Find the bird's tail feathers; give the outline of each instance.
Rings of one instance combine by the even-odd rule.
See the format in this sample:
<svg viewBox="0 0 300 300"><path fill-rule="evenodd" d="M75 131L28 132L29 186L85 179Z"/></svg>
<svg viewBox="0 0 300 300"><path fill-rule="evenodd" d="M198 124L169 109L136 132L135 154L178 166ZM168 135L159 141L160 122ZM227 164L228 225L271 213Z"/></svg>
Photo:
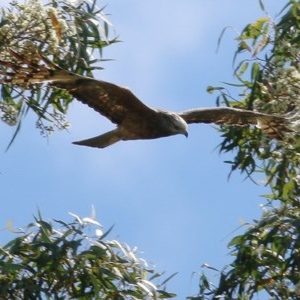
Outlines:
<svg viewBox="0 0 300 300"><path fill-rule="evenodd" d="M117 129L110 131L98 136L88 139L80 141L73 142L73 144L79 145L92 147L99 148L104 148L113 144L121 140L122 140L122 136L121 136L119 131L118 128Z"/></svg>

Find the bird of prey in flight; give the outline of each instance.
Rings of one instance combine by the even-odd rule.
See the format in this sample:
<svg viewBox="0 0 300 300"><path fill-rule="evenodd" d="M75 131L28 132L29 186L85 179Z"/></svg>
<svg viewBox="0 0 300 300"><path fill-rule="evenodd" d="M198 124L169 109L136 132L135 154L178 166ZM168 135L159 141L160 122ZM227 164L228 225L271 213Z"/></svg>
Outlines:
<svg viewBox="0 0 300 300"><path fill-rule="evenodd" d="M129 89L104 81L78 75L61 68L42 56L42 63L34 63L30 61L14 51L10 50L14 59L10 62L1 60L0 79L0 84L38 84L47 83L54 87L67 90L73 97L92 108L115 124L116 128L103 134L85 140L74 142L74 144L100 148L104 148L122 140L154 139L179 134L188 135L188 124L195 123L208 123L238 125L242 126L252 124L260 128L268 135L272 138L282 139L283 134L286 129L287 118L283 116L274 115L241 109L226 107L198 108L180 112L175 112L151 108L138 99Z"/></svg>

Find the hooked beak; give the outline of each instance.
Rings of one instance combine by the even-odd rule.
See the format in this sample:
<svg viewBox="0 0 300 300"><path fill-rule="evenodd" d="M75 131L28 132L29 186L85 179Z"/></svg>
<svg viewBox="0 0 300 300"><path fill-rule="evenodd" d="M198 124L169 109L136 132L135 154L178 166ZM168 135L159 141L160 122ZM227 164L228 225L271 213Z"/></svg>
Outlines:
<svg viewBox="0 0 300 300"><path fill-rule="evenodd" d="M188 132L186 131L182 134L184 134L187 139L188 137Z"/></svg>

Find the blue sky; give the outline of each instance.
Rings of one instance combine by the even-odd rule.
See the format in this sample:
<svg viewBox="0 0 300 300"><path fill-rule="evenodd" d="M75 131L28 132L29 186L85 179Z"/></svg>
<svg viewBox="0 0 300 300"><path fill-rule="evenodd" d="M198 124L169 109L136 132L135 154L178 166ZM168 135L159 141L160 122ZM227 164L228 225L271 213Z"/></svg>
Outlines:
<svg viewBox="0 0 300 300"><path fill-rule="evenodd" d="M112 225L116 225L110 236L139 249L140 256L155 264L158 271L179 272L169 285L169 290L178 293L178 300L197 292L197 276L192 277L193 272L199 272L204 262L221 269L229 260L227 245L237 228L244 222L250 222L261 215L260 204L265 201L258 196L267 192L265 188L246 180L237 172L228 180L229 166L222 162L233 156L219 154L215 148L222 141L218 133L211 125L192 125L189 129L189 137L177 136L149 141L136 141L122 142L102 150L72 145L71 142L94 136L111 129L114 125L81 103L73 101L68 116L72 126L68 132L57 132L48 139L42 138L35 128L34 119L30 114L24 123L20 134L9 151L4 151L15 129L0 124L0 182L2 199L0 243L12 237L5 228L8 221L12 221L15 227L22 227L32 221L32 216L40 209L45 219L72 220L69 211L84 217L90 215L91 205L95 206L98 220L108 229ZM217 54L217 41L223 28L230 25L241 31L246 24L265 14L260 11L258 1L248 0L191 0L185 1L163 0L123 0L99 2L99 6L107 5L106 12L122 42L105 49L104 58L115 59L104 64L105 69L97 73L97 78L129 87L139 98L150 106L178 111L191 108L215 105L215 95L206 94L207 85L220 85L222 81L232 82L233 78L232 60L236 45L234 40L235 30L227 31ZM275 16L287 1L276 0L263 1L271 16Z"/></svg>

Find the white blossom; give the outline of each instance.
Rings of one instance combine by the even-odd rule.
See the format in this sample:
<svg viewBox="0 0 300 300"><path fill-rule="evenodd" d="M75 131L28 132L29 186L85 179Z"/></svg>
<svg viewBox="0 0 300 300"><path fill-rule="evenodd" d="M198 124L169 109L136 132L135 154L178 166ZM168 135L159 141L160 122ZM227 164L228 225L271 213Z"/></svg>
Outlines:
<svg viewBox="0 0 300 300"><path fill-rule="evenodd" d="M74 35L76 31L73 17L69 14L63 12L61 8L57 7L43 5L39 0L27 0L24 4L14 3L13 5L14 9L8 12L6 12L5 17L8 23L0 27L0 36L2 43L5 48L1 50L1 58L10 57L6 49L9 48L16 49L18 53L29 55L35 53L37 48L44 47L44 51L49 54L53 54L58 52L65 47L66 38Z"/></svg>
<svg viewBox="0 0 300 300"><path fill-rule="evenodd" d="M15 108L11 105L7 103L2 101L1 103L0 101L0 116L3 121L9 125L13 126L14 125L17 123L18 119L18 114Z"/></svg>

